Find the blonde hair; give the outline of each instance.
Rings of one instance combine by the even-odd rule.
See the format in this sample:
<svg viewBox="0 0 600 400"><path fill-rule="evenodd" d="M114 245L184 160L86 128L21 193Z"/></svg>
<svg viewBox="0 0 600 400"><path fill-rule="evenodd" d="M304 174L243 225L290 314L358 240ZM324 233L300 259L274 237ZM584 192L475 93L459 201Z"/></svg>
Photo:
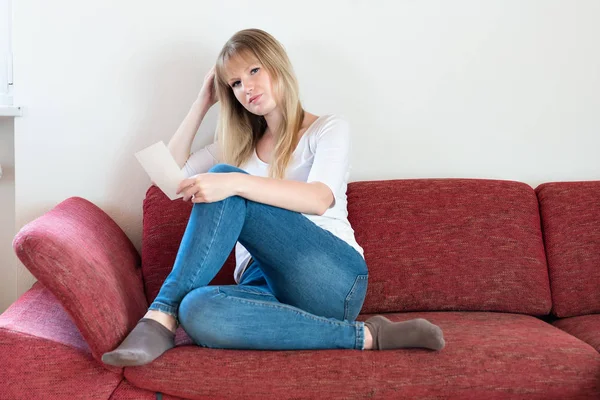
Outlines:
<svg viewBox="0 0 600 400"><path fill-rule="evenodd" d="M238 167L244 164L252 155L257 143L267 128L266 118L251 113L240 104L226 80L225 67L226 61L236 55L244 57L252 54L270 75L275 100L282 114L282 120L278 129L274 134L277 139L269 169L269 177L284 179L287 166L291 160L295 147L297 134L301 128L304 117L304 112L299 99L298 83L290 61L283 46L271 35L259 29L246 29L235 33L224 45L216 61L215 76L216 93L221 104L220 113L217 125L217 139L220 145L224 162Z"/></svg>

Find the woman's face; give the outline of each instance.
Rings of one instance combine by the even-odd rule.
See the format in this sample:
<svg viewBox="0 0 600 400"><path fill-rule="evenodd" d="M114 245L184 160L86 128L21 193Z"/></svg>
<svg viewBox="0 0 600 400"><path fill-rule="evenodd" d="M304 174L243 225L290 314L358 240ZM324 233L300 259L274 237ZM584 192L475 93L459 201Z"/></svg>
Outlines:
<svg viewBox="0 0 600 400"><path fill-rule="evenodd" d="M250 112L254 114L263 116L273 111L277 106L273 96L270 76L266 69L262 66L254 56L250 55L243 57L239 55L233 55L224 65L227 77L227 81L233 92L237 100Z"/></svg>

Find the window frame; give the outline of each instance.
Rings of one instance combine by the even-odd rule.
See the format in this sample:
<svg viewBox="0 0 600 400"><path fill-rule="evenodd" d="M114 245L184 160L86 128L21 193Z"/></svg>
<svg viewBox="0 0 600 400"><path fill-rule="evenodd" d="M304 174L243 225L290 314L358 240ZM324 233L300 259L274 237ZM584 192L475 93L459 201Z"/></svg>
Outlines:
<svg viewBox="0 0 600 400"><path fill-rule="evenodd" d="M12 105L13 75L12 39L12 0L0 0L0 64L0 105Z"/></svg>

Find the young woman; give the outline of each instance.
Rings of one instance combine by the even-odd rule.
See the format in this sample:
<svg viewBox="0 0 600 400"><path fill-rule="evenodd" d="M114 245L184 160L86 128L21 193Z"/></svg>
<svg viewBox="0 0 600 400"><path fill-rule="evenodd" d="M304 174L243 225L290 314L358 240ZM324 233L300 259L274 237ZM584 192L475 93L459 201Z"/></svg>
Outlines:
<svg viewBox="0 0 600 400"><path fill-rule="evenodd" d="M364 322L356 321L367 292L368 271L363 254L348 220L346 191L349 175L350 139L348 122L334 115L317 116L304 110L299 100L298 85L290 62L282 45L266 32L255 29L239 31L224 45L213 68L207 74L197 100L169 143L169 149L187 177L179 186L184 200L194 204L173 268L149 310L118 348L102 356L104 363L120 366L142 365L150 362L174 346L174 332L179 322L197 345L213 348L289 350L294 349L386 349L417 347L441 350L445 344L441 329L423 318L394 323L382 316L374 316ZM189 156L192 141L205 114L219 99L221 103L217 141ZM234 246L236 251L235 285L207 286L221 268Z"/></svg>

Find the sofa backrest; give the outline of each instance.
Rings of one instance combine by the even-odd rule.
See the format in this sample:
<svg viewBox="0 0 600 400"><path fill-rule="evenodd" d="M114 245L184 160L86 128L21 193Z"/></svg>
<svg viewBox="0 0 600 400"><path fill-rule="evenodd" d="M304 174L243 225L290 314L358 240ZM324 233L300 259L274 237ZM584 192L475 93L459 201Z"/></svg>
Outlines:
<svg viewBox="0 0 600 400"><path fill-rule="evenodd" d="M418 179L354 182L348 184L348 203L349 219L355 231L357 241L364 249L370 275L367 296L362 313L385 312L454 310L511 312L544 316L550 311L551 305L549 282L542 237L537 199L534 190L524 183L473 179ZM148 303L154 299L172 266L191 211L191 204L180 200L170 201L157 187L151 186L144 201L142 267ZM234 284L233 275L235 261L233 251L223 268L210 284Z"/></svg>
<svg viewBox="0 0 600 400"><path fill-rule="evenodd" d="M348 195L349 219L354 229L357 241L364 249L370 272L367 300L363 308L362 313L449 310L510 312L544 316L550 311L551 301L547 266L544 252L537 199L534 191L530 186L519 182L476 179L415 179L356 182L349 184Z"/></svg>
<svg viewBox="0 0 600 400"><path fill-rule="evenodd" d="M553 305L552 314L558 317L569 317L588 314L600 313L600 181L586 181L584 182L556 182L542 184L535 189L539 200L552 294Z"/></svg>

